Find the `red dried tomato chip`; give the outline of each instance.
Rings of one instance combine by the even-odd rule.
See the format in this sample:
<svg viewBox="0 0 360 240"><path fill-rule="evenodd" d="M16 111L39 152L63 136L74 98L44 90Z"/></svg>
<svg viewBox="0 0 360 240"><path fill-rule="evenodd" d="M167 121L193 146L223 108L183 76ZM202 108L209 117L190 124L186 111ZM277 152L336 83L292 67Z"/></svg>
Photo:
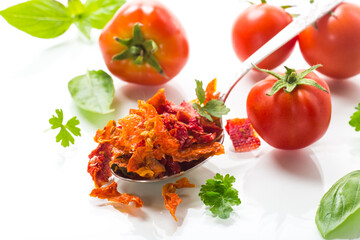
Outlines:
<svg viewBox="0 0 360 240"><path fill-rule="evenodd" d="M111 153L112 145L108 143L103 143L98 145L98 147L89 154L89 159L87 170L88 172L91 176L94 182L96 188L98 188L107 183L109 178L112 174L109 165Z"/></svg>
<svg viewBox="0 0 360 240"><path fill-rule="evenodd" d="M176 189L185 188L191 188L195 187L195 185L190 183L188 179L184 177L174 182L176 183L169 183L165 184L162 188L162 195L164 199L165 206L170 212L170 213L174 218L177 222L177 218L175 214L177 207L182 201L179 196L175 193Z"/></svg>
<svg viewBox="0 0 360 240"><path fill-rule="evenodd" d="M229 135L235 149L235 151L240 152L245 152L257 149L260 145L261 143L259 138L257 134L253 128L250 122L247 118L240 119L238 118L233 118L235 119L231 119L227 120L227 123L225 127L226 130Z"/></svg>
<svg viewBox="0 0 360 240"><path fill-rule="evenodd" d="M122 194L117 191L117 184L116 182L112 182L112 183L105 187L97 188L93 189L91 193L90 194L91 197L97 197L101 199L107 199L107 200L112 202L116 202L128 205L130 202L134 202L136 207L138 207L138 208L143 206L143 201L137 196L130 194L124 193Z"/></svg>

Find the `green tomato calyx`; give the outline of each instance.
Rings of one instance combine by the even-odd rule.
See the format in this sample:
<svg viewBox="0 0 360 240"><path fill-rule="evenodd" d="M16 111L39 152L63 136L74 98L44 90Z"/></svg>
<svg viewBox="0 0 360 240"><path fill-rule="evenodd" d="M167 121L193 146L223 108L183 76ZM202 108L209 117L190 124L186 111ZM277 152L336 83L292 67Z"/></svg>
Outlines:
<svg viewBox="0 0 360 240"><path fill-rule="evenodd" d="M284 89L285 92L289 93L293 91L298 85L309 85L317 88L328 93L328 91L314 80L307 78L304 77L315 69L323 65L318 64L311 67L299 73L297 73L295 69L289 68L285 66L286 71L284 75L281 75L272 71L265 69L261 69L254 65L253 66L257 69L261 71L269 74L273 76L278 79L273 86L270 91L271 92L266 95L271 96L278 92L280 89Z"/></svg>
<svg viewBox="0 0 360 240"><path fill-rule="evenodd" d="M154 40L148 39L144 39L139 23L135 23L133 27L133 37L129 39L121 39L117 37L114 38L117 42L126 47L127 48L118 54L113 56L112 60L114 61L128 59L132 59L134 64L141 65L146 63L148 64L164 77L168 78L164 72L161 66L153 54L158 50L158 46Z"/></svg>

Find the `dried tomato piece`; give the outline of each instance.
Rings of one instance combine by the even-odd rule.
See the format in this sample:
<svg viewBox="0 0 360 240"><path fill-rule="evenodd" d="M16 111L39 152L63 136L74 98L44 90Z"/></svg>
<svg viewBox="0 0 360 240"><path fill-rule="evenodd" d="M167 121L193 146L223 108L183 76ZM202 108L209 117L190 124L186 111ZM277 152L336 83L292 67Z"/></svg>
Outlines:
<svg viewBox="0 0 360 240"><path fill-rule="evenodd" d="M112 145L108 143L103 143L105 144L99 144L98 147L89 154L89 159L87 170L88 172L91 176L94 182L96 188L98 188L105 184L109 182L109 178L112 176L111 170L109 165L112 147Z"/></svg>
<svg viewBox="0 0 360 240"><path fill-rule="evenodd" d="M158 114L169 113L176 114L179 110L179 106L176 105L172 102L166 99L165 94L165 89L160 89L154 96L149 99L146 103L150 104L155 107L156 111L157 109Z"/></svg>
<svg viewBox="0 0 360 240"><path fill-rule="evenodd" d="M101 129L97 130L96 134L94 138L95 142L100 143L104 143L108 142L109 143L113 143L116 139L119 134L120 134L121 128L118 128L115 121L114 120L110 120L104 128L105 129Z"/></svg>
<svg viewBox="0 0 360 240"><path fill-rule="evenodd" d="M225 153L224 148L222 144L218 142L211 142L213 143L199 144L194 144L177 152L172 155L174 161L181 162L187 162L200 159L201 158L206 158L215 155L220 155Z"/></svg>
<svg viewBox="0 0 360 240"><path fill-rule="evenodd" d="M209 101L213 99L219 99L220 93L218 92L216 92L217 79L215 77L213 80L209 82L205 90L205 99L204 104L205 104Z"/></svg>
<svg viewBox="0 0 360 240"><path fill-rule="evenodd" d="M138 143L140 142L145 138L140 134L142 130L143 132L144 126L144 119L140 116L136 114L130 114L121 119L118 120L119 124L122 126L122 130L120 134L117 138L117 140L114 146L120 148L125 149L125 151L129 152L133 150Z"/></svg>
<svg viewBox="0 0 360 240"><path fill-rule="evenodd" d="M202 118L200 123L204 131L204 132L209 133L216 133L217 138L223 131L223 129L218 126L222 124L218 123L218 125L213 122L207 121L206 119Z"/></svg>
<svg viewBox="0 0 360 240"><path fill-rule="evenodd" d="M250 122L247 118L239 119L240 118L236 118L232 119L228 119L225 128L230 137L231 140L235 149L235 151L240 152L245 152L257 149L261 144L260 140L257 134L253 128Z"/></svg>
<svg viewBox="0 0 360 240"><path fill-rule="evenodd" d="M132 156L129 160L127 167L127 171L130 172L134 172L138 174L139 176L151 179L155 177L164 172L165 172L165 167L157 160L153 157L151 150L147 150L147 148L145 147L138 147Z"/></svg>
<svg viewBox="0 0 360 240"><path fill-rule="evenodd" d="M160 149L164 154L171 154L179 149L179 142L175 137L171 136L170 132L168 131L167 130L160 116L157 117L152 119L153 123L153 125L152 129L149 134L152 141L152 146L156 148L156 149Z"/></svg>
<svg viewBox="0 0 360 240"><path fill-rule="evenodd" d="M116 182L112 182L112 183L105 187L97 188L93 189L90 194L91 197L97 197L101 199L106 199L111 202L116 202L128 205L130 202L134 202L136 207L138 207L138 208L143 206L143 201L137 196L131 194L123 193L122 194L117 191L117 184Z"/></svg>
<svg viewBox="0 0 360 240"><path fill-rule="evenodd" d="M147 100L147 103L150 104L156 108L156 109L162 105L164 105L166 104L165 89L163 88L161 89L159 89L157 93L154 96Z"/></svg>
<svg viewBox="0 0 360 240"><path fill-rule="evenodd" d="M175 215L176 210L178 205L182 202L181 198L175 193L177 189L184 188L193 188L196 186L193 184L191 184L187 178L183 177L175 182L176 183L169 183L165 184L162 188L162 196L163 196L166 209L168 209L170 213L177 222L177 218Z"/></svg>
<svg viewBox="0 0 360 240"><path fill-rule="evenodd" d="M172 175L180 173L182 169L180 164L178 162L174 162L171 156L165 156L165 158L163 158L161 162L165 167L167 175L171 176Z"/></svg>
<svg viewBox="0 0 360 240"><path fill-rule="evenodd" d="M186 141L189 137L189 136L186 124L185 124L181 122L176 122L173 126L171 130L169 131L171 135L177 139L179 143L179 149L182 149Z"/></svg>

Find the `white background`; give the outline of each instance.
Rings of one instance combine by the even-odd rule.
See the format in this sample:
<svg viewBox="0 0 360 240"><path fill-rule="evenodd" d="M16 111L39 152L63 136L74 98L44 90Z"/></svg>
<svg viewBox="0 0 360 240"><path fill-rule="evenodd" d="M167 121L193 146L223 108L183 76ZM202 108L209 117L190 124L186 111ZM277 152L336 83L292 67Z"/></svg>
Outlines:
<svg viewBox="0 0 360 240"><path fill-rule="evenodd" d="M333 109L331 124L325 136L314 144L304 149L295 151L281 151L268 146L264 141L258 150L248 153L235 153L227 136L225 143L226 154L209 160L206 164L186 176L198 187L191 189L182 189L177 192L183 200L176 212L179 221L175 222L164 206L160 188L164 183L138 184L119 181L119 191L140 195L145 205L139 209L129 206L111 206L104 200L92 199L89 194L93 187L93 183L87 171L87 156L97 145L92 141L96 130L103 127L110 119L117 119L126 115L130 107L135 109L137 99L146 100L154 94L159 87L145 87L128 84L114 78L116 92L112 106L117 111L106 115L93 114L79 109L73 102L67 89L67 84L69 80L90 70L102 69L108 72L101 56L97 41L100 32L94 29L91 42L81 36L75 26L58 38L45 40L32 37L14 28L0 17L0 102L1 110L0 125L1 129L0 182L0 239L220 239L231 238L251 240L271 239L322 239L316 228L314 220L317 207L322 196L336 180L353 170L360 169L360 133L349 126L348 122L360 98L360 75L346 80L333 80L325 77L331 89ZM177 103L195 98L195 79L200 79L206 83L217 76L219 91L233 81L240 63L232 50L230 32L235 18L249 3L239 0L215 1L173 0L163 1L180 20L186 30L190 44L190 58L182 72L165 86L167 98ZM226 221L214 218L197 196L201 184L218 173L234 175L242 203ZM81 136L75 138L75 145L65 148L55 141L57 130L44 131L51 127L48 120L58 108L63 109L65 121L75 115L80 120ZM250 86L265 76L251 71L236 87L227 102L231 112L226 118L246 117L245 102ZM285 65L295 68L308 68L297 47ZM300 7L290 10L299 13L306 8L307 1L290 1ZM1 10L20 2L12 0L0 0ZM268 0L272 3L279 5L287 1Z"/></svg>

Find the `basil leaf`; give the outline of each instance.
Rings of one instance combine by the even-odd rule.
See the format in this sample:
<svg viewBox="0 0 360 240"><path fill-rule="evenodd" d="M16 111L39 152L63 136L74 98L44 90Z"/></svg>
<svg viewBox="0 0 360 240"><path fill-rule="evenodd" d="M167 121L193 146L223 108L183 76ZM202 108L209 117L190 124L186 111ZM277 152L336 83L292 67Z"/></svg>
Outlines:
<svg viewBox="0 0 360 240"><path fill-rule="evenodd" d="M76 26L83 35L89 39L91 38L91 24L90 19L85 13L85 5L79 0L68 0L68 9L74 20L74 22Z"/></svg>
<svg viewBox="0 0 360 240"><path fill-rule="evenodd" d="M70 13L73 17L77 17L76 16L84 13L85 9L85 7L83 3L79 0L68 0L68 9Z"/></svg>
<svg viewBox="0 0 360 240"><path fill-rule="evenodd" d="M358 170L348 174L336 182L322 198L316 214L315 222L322 236L327 239L340 238L355 238L360 237L360 229L359 225L360 221L360 170Z"/></svg>
<svg viewBox="0 0 360 240"><path fill-rule="evenodd" d="M85 37L89 39L91 38L91 26L90 19L88 18L79 18L75 23L76 26L82 34L84 34Z"/></svg>
<svg viewBox="0 0 360 240"><path fill-rule="evenodd" d="M91 26L94 28L98 29L102 29L113 16L116 12L125 2L125 0L87 0L85 4L85 14L90 17Z"/></svg>
<svg viewBox="0 0 360 240"><path fill-rule="evenodd" d="M221 115L225 115L231 110L225 106L224 103L224 102L214 99L213 99L208 102L207 102L203 108L203 109L211 115L219 118L223 116Z"/></svg>
<svg viewBox="0 0 360 240"><path fill-rule="evenodd" d="M0 15L4 17L7 22L18 29L38 38L54 38L62 34L69 28L73 21L72 17L69 15L68 11L64 5L56 1L52 0L32 0L8 8L0 12Z"/></svg>
<svg viewBox="0 0 360 240"><path fill-rule="evenodd" d="M97 113L105 114L114 111L114 109L110 109L110 106L113 100L115 90L114 89L113 81L110 75L100 69L99 71L89 71L84 75L78 76L72 79L68 84L68 88L71 95L76 104L81 108L85 110Z"/></svg>

